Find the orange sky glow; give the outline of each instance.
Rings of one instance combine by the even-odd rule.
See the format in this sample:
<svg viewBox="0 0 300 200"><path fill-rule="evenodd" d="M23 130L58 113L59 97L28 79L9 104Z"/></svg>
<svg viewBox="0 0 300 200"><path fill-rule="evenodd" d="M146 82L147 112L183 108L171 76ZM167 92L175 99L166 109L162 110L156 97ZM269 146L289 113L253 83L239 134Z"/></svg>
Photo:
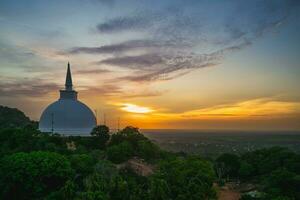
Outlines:
<svg viewBox="0 0 300 200"><path fill-rule="evenodd" d="M117 129L119 118L121 127L130 125L145 129L224 129L247 130L300 130L300 67L299 63L300 7L285 1L272 2L258 1L223 1L218 3L210 1L187 1L167 0L150 3L146 1L134 1L130 3L126 1L95 1L79 2L71 4L67 1L61 0L58 7L55 1L29 1L4 1L0 3L0 104L20 109L33 120L39 120L42 112L47 106L59 98L59 90L64 88L67 63L70 61L74 88L78 93L78 99L90 107L97 114L98 124L104 123L104 119L111 129Z"/></svg>

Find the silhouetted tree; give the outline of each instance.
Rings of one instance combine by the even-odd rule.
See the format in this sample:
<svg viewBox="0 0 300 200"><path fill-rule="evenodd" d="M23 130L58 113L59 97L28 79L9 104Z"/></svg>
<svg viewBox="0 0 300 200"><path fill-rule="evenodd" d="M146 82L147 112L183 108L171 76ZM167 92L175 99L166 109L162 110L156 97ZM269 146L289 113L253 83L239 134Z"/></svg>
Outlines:
<svg viewBox="0 0 300 200"><path fill-rule="evenodd" d="M92 131L91 134L92 136L96 136L97 137L97 141L102 147L105 146L106 142L108 141L110 137L109 132L109 127L108 127L105 125L98 125L100 126L96 126Z"/></svg>
<svg viewBox="0 0 300 200"><path fill-rule="evenodd" d="M137 146L139 141L144 140L148 140L144 135L139 132L138 128L130 126L128 126L126 127L117 133L112 135L110 143L110 145L114 145L122 143L123 141L127 141L127 142L131 143L131 144L135 149Z"/></svg>
<svg viewBox="0 0 300 200"><path fill-rule="evenodd" d="M106 136L108 135L109 137L109 127L108 127L105 125L99 125L94 128L93 129L91 133L91 135L96 136Z"/></svg>

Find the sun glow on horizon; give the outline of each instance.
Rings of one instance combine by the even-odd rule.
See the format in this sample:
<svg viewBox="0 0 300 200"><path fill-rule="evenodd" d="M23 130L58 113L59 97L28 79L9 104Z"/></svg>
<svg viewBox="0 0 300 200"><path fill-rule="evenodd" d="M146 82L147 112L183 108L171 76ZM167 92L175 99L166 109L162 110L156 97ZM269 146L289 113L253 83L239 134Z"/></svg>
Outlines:
<svg viewBox="0 0 300 200"><path fill-rule="evenodd" d="M144 107L128 103L123 103L125 104L122 104L121 110L122 110L133 113L144 114L148 113L153 112L153 110L147 107Z"/></svg>

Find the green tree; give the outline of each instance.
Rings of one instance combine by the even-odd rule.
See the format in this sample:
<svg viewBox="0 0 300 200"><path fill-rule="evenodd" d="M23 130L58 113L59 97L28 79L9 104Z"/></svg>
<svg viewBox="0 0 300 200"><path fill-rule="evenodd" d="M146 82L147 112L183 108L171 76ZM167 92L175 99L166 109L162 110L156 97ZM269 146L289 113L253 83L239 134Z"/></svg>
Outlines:
<svg viewBox="0 0 300 200"><path fill-rule="evenodd" d="M123 162L127 160L134 155L134 150L132 146L129 142L125 141L121 143L120 144L111 146L107 148L107 158L111 161L115 163L119 163Z"/></svg>
<svg viewBox="0 0 300 200"><path fill-rule="evenodd" d="M149 192L149 199L152 200L169 200L170 198L170 189L167 182L163 179L158 177L153 177L150 179Z"/></svg>
<svg viewBox="0 0 300 200"><path fill-rule="evenodd" d="M61 190L62 195L60 196L62 196L64 200L73 200L75 198L76 194L76 186L74 182L70 180L68 180L65 184L63 188Z"/></svg>
<svg viewBox="0 0 300 200"><path fill-rule="evenodd" d="M109 159L113 161L118 163L126 160L132 156L138 156L146 160L151 162L159 158L161 154L161 150L147 138L142 134L139 132L138 128L137 128L129 126L122 130L117 133L112 135L110 141L108 151L107 149ZM121 153L123 147L124 151L125 152ZM122 144L125 142L126 145ZM114 158L111 157L114 156Z"/></svg>
<svg viewBox="0 0 300 200"><path fill-rule="evenodd" d="M159 157L160 152L158 147L150 141L148 140L139 140L137 146L137 155L142 158L148 161L154 160L155 159Z"/></svg>
<svg viewBox="0 0 300 200"><path fill-rule="evenodd" d="M138 142L142 140L147 140L147 139L144 135L139 132L138 128L130 126L126 127L119 132L115 134L113 134L111 138L110 145L114 145L122 143L123 141L127 141L127 142L131 143L131 145L135 148L137 148Z"/></svg>
<svg viewBox="0 0 300 200"><path fill-rule="evenodd" d="M42 133L35 129L26 127L24 128L16 128L6 129L0 130L0 144L1 142L0 151L0 155L10 154L17 152L26 152L42 150L43 151L52 151L62 153L67 153L68 151L66 143L65 138L58 135L50 135L46 133Z"/></svg>
<svg viewBox="0 0 300 200"><path fill-rule="evenodd" d="M0 166L0 179L1 195L2 199L30 199L41 198L47 195L51 192L56 191L63 187L66 181L70 179L73 175L73 171L69 162L65 157L57 153L47 152L40 152L22 153L16 153L5 157L1 159Z"/></svg>
<svg viewBox="0 0 300 200"><path fill-rule="evenodd" d="M273 171L265 180L265 191L272 196L284 196L289 197L293 199L300 199L300 190L299 192L300 184L300 175L298 175L285 169L280 169Z"/></svg>
<svg viewBox="0 0 300 200"><path fill-rule="evenodd" d="M89 199L93 200L100 199L115 199L117 198L116 197L121 196L125 197L123 192L123 189L128 192L126 188L128 187L124 186L124 180L120 177L118 172L114 165L110 162L105 160L101 161L100 161L96 164L94 172L92 174L88 175L84 181L84 189L82 193L79 195L84 199ZM113 196L115 197L115 198L109 198Z"/></svg>
<svg viewBox="0 0 300 200"><path fill-rule="evenodd" d="M203 174L201 171L200 173L196 174L195 175L188 183L187 188L188 188L188 192L187 193L188 199L210 199L216 196L216 193L214 189L212 189L212 186L211 177L208 176Z"/></svg>
<svg viewBox="0 0 300 200"><path fill-rule="evenodd" d="M215 167L217 171L222 171L223 174L222 175L223 178L233 178L237 177L239 172L240 166L240 161L238 156L233 154L226 153L221 155L216 159L215 163ZM222 168L223 169L218 169L218 168Z"/></svg>
<svg viewBox="0 0 300 200"><path fill-rule="evenodd" d="M101 191L97 191L95 192L87 191L89 192L84 192L80 193L78 198L77 199L81 200L85 199L83 200L109 200L110 198L105 194Z"/></svg>
<svg viewBox="0 0 300 200"><path fill-rule="evenodd" d="M254 170L253 166L248 163L249 162L243 161L240 164L240 168L238 173L241 178L244 179L251 177L254 172Z"/></svg>
<svg viewBox="0 0 300 200"><path fill-rule="evenodd" d="M93 159L90 155L86 154L72 154L69 159L72 167L78 175L84 176L92 172L94 164L94 160Z"/></svg>
<svg viewBox="0 0 300 200"><path fill-rule="evenodd" d="M253 170L252 176L258 176L268 174L272 173L271 172L280 168L286 168L290 171L297 173L300 173L300 155L298 155L288 149L280 147L271 147L273 148L266 149L262 149L246 153L241 156L241 160L245 161L246 162L252 166Z"/></svg>
<svg viewBox="0 0 300 200"><path fill-rule="evenodd" d="M93 129L91 133L91 135L96 136L102 136L104 139L109 139L109 127L108 127L105 125L99 125L94 128ZM108 135L108 138L107 137Z"/></svg>
<svg viewBox="0 0 300 200"><path fill-rule="evenodd" d="M181 158L177 158L173 160L167 161L163 161L160 163L159 170L157 173L157 175L166 181L170 189L171 199L202 199L215 198L215 193L213 187L213 183L215 176L212 165L208 162L198 157L191 157L191 156L185 159ZM201 196L194 195L196 193Z"/></svg>
<svg viewBox="0 0 300 200"><path fill-rule="evenodd" d="M120 200L129 199L130 195L130 191L127 182L120 176L116 176L111 182L109 194L110 194L110 198L116 200Z"/></svg>
<svg viewBox="0 0 300 200"><path fill-rule="evenodd" d="M91 135L93 136L97 136L97 142L99 142L101 146L104 146L109 139L110 137L109 132L110 130L108 129L110 128L105 125L101 125L97 126L92 130Z"/></svg>

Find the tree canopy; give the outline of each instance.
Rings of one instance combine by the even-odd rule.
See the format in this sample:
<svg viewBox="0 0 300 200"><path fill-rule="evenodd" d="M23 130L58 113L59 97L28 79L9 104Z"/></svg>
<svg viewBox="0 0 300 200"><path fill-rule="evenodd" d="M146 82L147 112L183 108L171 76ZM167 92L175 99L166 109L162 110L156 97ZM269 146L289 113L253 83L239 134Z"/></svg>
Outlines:
<svg viewBox="0 0 300 200"><path fill-rule="evenodd" d="M198 155L191 155L184 153L174 153L165 151L142 134L138 128L129 126L115 133L110 133L107 126L101 125L94 128L90 137L70 136L61 136L57 134L50 134L42 133L33 126L22 126L17 124L10 127L0 128L0 199L44 199L79 200L83 199L90 200L127 200L155 200L216 199L216 191L213 183L230 181L255 182L261 195L254 198L246 194L241 199L269 200L267 199L290 200L300 199L299 189L300 185L300 155L295 153L288 149L279 147L275 147L248 152L240 155L226 153L215 159L205 159ZM150 174L137 173L146 166L152 170ZM140 161L130 165L134 161Z"/></svg>
<svg viewBox="0 0 300 200"><path fill-rule="evenodd" d="M73 176L73 171L71 167L70 162L63 156L57 153L37 151L38 152L23 153L21 152L6 156L1 159L0 166L0 181L1 193L2 199L29 199L45 197L50 193L59 189Z"/></svg>
<svg viewBox="0 0 300 200"><path fill-rule="evenodd" d="M263 195L262 200L269 199L285 199L289 200L296 199L300 199L300 195L299 191L300 185L300 174L299 170L300 164L300 155L295 153L288 149L280 147L274 147L267 149L262 149L246 153L239 156L231 154L224 154L217 158L215 162L215 169L220 178L240 179L242 181L247 181L251 180L260 184L261 186L260 191ZM243 197L243 199L251 199L251 197Z"/></svg>

